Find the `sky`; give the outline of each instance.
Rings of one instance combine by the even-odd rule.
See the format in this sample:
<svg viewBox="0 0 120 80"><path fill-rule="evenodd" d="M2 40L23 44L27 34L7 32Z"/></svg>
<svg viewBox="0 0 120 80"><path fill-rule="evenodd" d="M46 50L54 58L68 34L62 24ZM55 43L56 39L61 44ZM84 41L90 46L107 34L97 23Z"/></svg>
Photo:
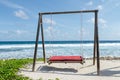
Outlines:
<svg viewBox="0 0 120 80"><path fill-rule="evenodd" d="M0 41L35 41L36 36L36 32L38 23L38 13L41 12L52 12L57 11L55 12L65 11L69 11L88 10L93 10L97 9L99 10L98 15L99 38L101 40L120 40L120 16L120 0L0 0ZM94 14L90 13L84 13L86 14L81 13L83 14L74 14L54 15L50 14L52 15L43 16L43 20L44 34L45 40L93 40L94 32ZM39 36L40 41L41 40L41 36Z"/></svg>

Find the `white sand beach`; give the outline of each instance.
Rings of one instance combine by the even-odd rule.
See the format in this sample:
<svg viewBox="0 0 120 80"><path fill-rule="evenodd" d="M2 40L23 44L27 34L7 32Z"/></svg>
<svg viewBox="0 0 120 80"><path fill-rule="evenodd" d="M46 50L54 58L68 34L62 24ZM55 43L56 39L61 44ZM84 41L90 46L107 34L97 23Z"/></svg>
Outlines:
<svg viewBox="0 0 120 80"><path fill-rule="evenodd" d="M83 65L82 65L78 63L66 63L68 64L62 63L54 63L50 65L46 64L48 63L44 64L43 62L38 62L36 63L35 72L32 72L32 64L27 65L27 68L24 68L20 69L20 70L19 74L23 74L21 75L25 76L32 78L30 79L37 80L41 78L43 80L53 79L54 80L57 78L59 78L61 80L120 80L120 60L101 60L100 63L100 76L97 76L96 72L97 68L96 70L96 64L94 67L92 64L92 60L86 60L86 63Z"/></svg>

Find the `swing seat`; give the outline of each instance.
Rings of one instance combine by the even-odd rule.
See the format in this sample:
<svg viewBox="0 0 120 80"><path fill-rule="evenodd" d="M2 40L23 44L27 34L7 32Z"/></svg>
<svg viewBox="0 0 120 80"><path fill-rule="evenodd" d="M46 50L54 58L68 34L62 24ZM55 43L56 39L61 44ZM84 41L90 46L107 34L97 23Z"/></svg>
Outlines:
<svg viewBox="0 0 120 80"><path fill-rule="evenodd" d="M48 63L48 64L55 63L79 63L83 64L84 62L84 60L82 56L53 56L49 58Z"/></svg>

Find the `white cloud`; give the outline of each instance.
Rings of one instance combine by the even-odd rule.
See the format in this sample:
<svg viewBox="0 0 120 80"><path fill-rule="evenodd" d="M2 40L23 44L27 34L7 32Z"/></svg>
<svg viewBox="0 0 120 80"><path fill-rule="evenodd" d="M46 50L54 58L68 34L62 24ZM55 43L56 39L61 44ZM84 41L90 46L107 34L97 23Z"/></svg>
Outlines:
<svg viewBox="0 0 120 80"><path fill-rule="evenodd" d="M103 25L102 26L102 27L106 27L107 25L107 21L105 19L101 18L99 18L98 23L99 24ZM88 22L93 23L94 23L94 18L90 18L92 19L88 20Z"/></svg>
<svg viewBox="0 0 120 80"><path fill-rule="evenodd" d="M23 19L28 19L29 18L27 14L22 10L19 10L14 12L15 16L20 18Z"/></svg>
<svg viewBox="0 0 120 80"><path fill-rule="evenodd" d="M27 31L21 30L12 31L18 35L24 34L28 32Z"/></svg>
<svg viewBox="0 0 120 80"><path fill-rule="evenodd" d="M1 38L0 40L23 40L31 38L27 36L32 35L33 35L33 33L25 30L21 30L17 29L19 30L4 30L0 31L0 36L4 38Z"/></svg>
<svg viewBox="0 0 120 80"><path fill-rule="evenodd" d="M53 29L54 28L50 26L46 29L49 31L52 31Z"/></svg>
<svg viewBox="0 0 120 80"><path fill-rule="evenodd" d="M7 34L9 32L7 31L0 31L0 34Z"/></svg>
<svg viewBox="0 0 120 80"><path fill-rule="evenodd" d="M45 28L45 33L49 36L47 37L51 37L55 31L53 27L49 26L48 26L46 30Z"/></svg>
<svg viewBox="0 0 120 80"><path fill-rule="evenodd" d="M120 3L116 3L115 6L118 7L120 6Z"/></svg>
<svg viewBox="0 0 120 80"><path fill-rule="evenodd" d="M85 5L92 6L93 4L93 2L91 1L89 2Z"/></svg>
<svg viewBox="0 0 120 80"><path fill-rule="evenodd" d="M48 18L44 18L43 21L43 23L49 24L49 26L52 26L53 24L53 26L56 25L60 27L65 27L65 25L60 23L58 23L55 21ZM52 22L52 25L51 24Z"/></svg>
<svg viewBox="0 0 120 80"><path fill-rule="evenodd" d="M56 22L55 21L48 18L44 18L43 21L44 23L49 24L56 25Z"/></svg>
<svg viewBox="0 0 120 80"><path fill-rule="evenodd" d="M99 22L102 26L102 28L104 28L108 25L106 24L107 22L105 19L101 18L100 17Z"/></svg>
<svg viewBox="0 0 120 80"><path fill-rule="evenodd" d="M7 31L0 31L0 34L4 34L11 35L19 35L27 33L29 31L21 30L14 30L10 31L6 30Z"/></svg>
<svg viewBox="0 0 120 80"><path fill-rule="evenodd" d="M88 22L93 23L94 23L94 18L92 18L88 20Z"/></svg>
<svg viewBox="0 0 120 80"><path fill-rule="evenodd" d="M83 28L81 29L83 30L78 30L78 35L79 33L81 39L82 38L85 36L89 35L89 31L87 29Z"/></svg>
<svg viewBox="0 0 120 80"><path fill-rule="evenodd" d="M105 2L107 0L101 0L101 2Z"/></svg>
<svg viewBox="0 0 120 80"><path fill-rule="evenodd" d="M98 4L97 9L102 10L103 8L103 6L102 5L99 5Z"/></svg>
<svg viewBox="0 0 120 80"><path fill-rule="evenodd" d="M6 6L10 8L16 9L20 9L19 10L14 12L15 16L23 19L28 19L28 15L24 12L27 11L27 12L29 11L22 6L12 2L9 1L11 0L7 1L9 0L0 0L0 3L4 5L5 6ZM23 12L23 10L24 10L24 11Z"/></svg>
<svg viewBox="0 0 120 80"><path fill-rule="evenodd" d="M17 4L10 2L7 0L0 0L0 3L3 4L8 7L18 9L23 9L25 8Z"/></svg>
<svg viewBox="0 0 120 80"><path fill-rule="evenodd" d="M59 40L61 37L63 39L61 36L65 35L63 34L62 34L60 30L50 26L48 26L45 30L45 39L48 40L53 40L51 41L55 40ZM62 35L60 35L60 34L61 34Z"/></svg>
<svg viewBox="0 0 120 80"><path fill-rule="evenodd" d="M99 21L100 23L105 24L106 22L107 21L102 18L100 18Z"/></svg>

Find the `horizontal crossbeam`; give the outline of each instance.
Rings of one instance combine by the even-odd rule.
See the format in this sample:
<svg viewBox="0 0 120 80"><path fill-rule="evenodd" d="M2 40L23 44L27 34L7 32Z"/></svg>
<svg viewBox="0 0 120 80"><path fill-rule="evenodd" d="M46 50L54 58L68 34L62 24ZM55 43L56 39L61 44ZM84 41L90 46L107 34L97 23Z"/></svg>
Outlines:
<svg viewBox="0 0 120 80"><path fill-rule="evenodd" d="M39 15L43 15L56 14L66 14L79 13L87 13L94 12L98 12L98 10L84 10L80 11L70 11L58 12L45 12L39 13Z"/></svg>

